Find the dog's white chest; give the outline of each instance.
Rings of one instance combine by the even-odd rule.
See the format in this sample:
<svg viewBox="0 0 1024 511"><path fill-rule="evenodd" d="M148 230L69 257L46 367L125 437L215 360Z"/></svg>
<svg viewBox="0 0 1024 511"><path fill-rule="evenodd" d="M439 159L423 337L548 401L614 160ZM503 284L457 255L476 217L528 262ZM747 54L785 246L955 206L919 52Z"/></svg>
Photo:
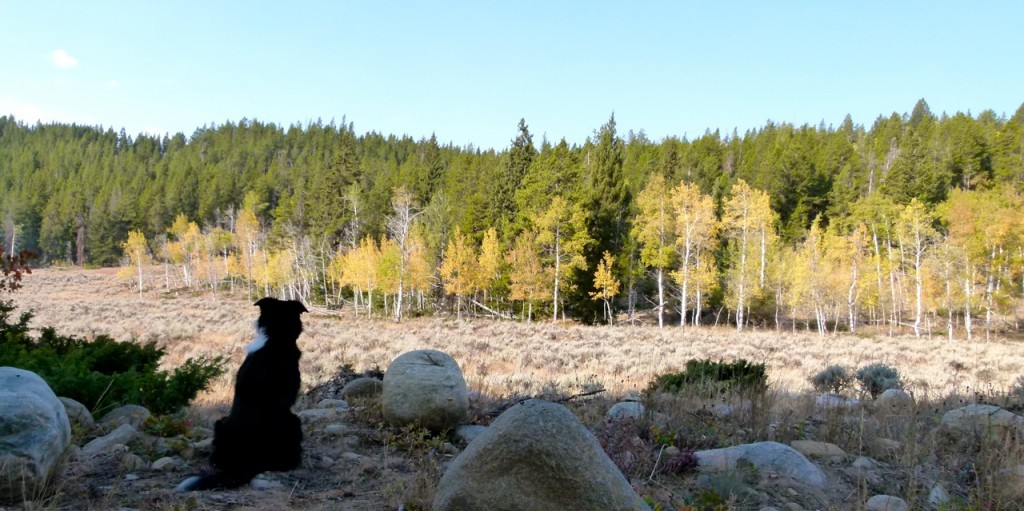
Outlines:
<svg viewBox="0 0 1024 511"><path fill-rule="evenodd" d="M263 347L266 343L268 339L266 334L263 329L257 327L256 332L256 336L254 340L248 345L246 349L247 353L253 353L257 351Z"/></svg>

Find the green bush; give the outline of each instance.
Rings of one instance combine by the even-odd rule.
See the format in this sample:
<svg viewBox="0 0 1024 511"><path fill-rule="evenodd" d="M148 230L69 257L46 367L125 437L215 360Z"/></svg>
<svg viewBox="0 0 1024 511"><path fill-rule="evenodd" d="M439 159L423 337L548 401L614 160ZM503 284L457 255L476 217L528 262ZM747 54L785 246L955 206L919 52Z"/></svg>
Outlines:
<svg viewBox="0 0 1024 511"><path fill-rule="evenodd" d="M820 392L826 392L839 393L844 389L848 388L853 382L854 378L849 372L846 367L839 365L832 365L811 377L809 380L813 387Z"/></svg>
<svg viewBox="0 0 1024 511"><path fill-rule="evenodd" d="M876 398L885 391L891 389L898 389L902 388L902 384L901 377L897 369L882 363L873 363L859 369L856 373L856 377L864 391L868 392L872 398Z"/></svg>
<svg viewBox="0 0 1024 511"><path fill-rule="evenodd" d="M671 392L680 392L684 390L695 391L701 395L710 396L728 392L742 392L763 393L767 387L767 378L764 364L754 364L742 359L729 363L707 359L688 361L684 370L677 373L669 373L657 376L647 390L659 390Z"/></svg>
<svg viewBox="0 0 1024 511"><path fill-rule="evenodd" d="M159 361L166 353L153 342L142 344L116 341L106 336L98 336L92 341L56 334L52 328L44 328L37 339L28 334L31 314L25 313L15 322L10 321L13 304L0 301L0 366L12 366L32 371L40 375L57 395L72 398L84 404L97 413L125 404L138 404L146 407L156 414L168 414L179 410L193 400L198 393L207 388L211 381L225 372L224 357L190 359L170 373L158 370Z"/></svg>

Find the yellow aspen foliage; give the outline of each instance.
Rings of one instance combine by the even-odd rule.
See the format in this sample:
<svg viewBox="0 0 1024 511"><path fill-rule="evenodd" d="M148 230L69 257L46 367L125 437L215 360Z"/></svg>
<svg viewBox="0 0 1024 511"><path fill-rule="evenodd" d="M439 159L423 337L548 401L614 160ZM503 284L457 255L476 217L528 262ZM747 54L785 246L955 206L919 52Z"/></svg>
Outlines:
<svg viewBox="0 0 1024 511"><path fill-rule="evenodd" d="M589 294L593 300L603 300L605 319L610 325L613 321L613 312L611 308L611 302L618 294L620 290L620 282L615 276L612 270L613 269L614 259L609 251L605 251L602 258L599 262L594 278L594 287L598 290Z"/></svg>
<svg viewBox="0 0 1024 511"><path fill-rule="evenodd" d="M524 312L523 317L528 320L532 319L532 311L534 303L542 303L551 301L550 272L542 265L538 248L536 244L536 234L531 231L524 231L515 240L504 259L510 268L510 290L509 299L524 302Z"/></svg>
<svg viewBox="0 0 1024 511"><path fill-rule="evenodd" d="M143 293L143 266L150 264L151 260L145 235L140 230L133 230L129 232L127 240L122 243L122 248L129 264L127 275L137 274L137 282L140 295Z"/></svg>
<svg viewBox="0 0 1024 511"><path fill-rule="evenodd" d="M457 308L457 315L461 318L461 299L475 292L477 255L467 236L463 235L460 228L456 226L455 230L447 245L440 269L440 273L445 291L455 295L458 301Z"/></svg>

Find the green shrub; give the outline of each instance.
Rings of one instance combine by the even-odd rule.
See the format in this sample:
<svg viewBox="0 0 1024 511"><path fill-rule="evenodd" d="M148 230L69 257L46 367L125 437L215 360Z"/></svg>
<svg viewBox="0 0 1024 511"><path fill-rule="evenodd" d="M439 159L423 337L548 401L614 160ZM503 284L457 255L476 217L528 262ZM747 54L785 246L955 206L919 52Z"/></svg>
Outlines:
<svg viewBox="0 0 1024 511"><path fill-rule="evenodd" d="M815 389L820 392L827 392L838 393L852 385L854 378L849 372L846 367L839 365L831 365L808 379Z"/></svg>
<svg viewBox="0 0 1024 511"><path fill-rule="evenodd" d="M225 372L225 357L190 359L170 373L158 370L159 361L166 353L153 342L142 344L116 341L106 336L99 336L91 341L57 334L52 328L44 328L37 339L28 334L31 314L25 312L15 323L9 320L14 307L11 303L0 301L0 366L12 366L32 371L40 375L57 395L72 398L84 404L96 413L125 404L139 404L158 414L174 413L191 402L199 392L207 388L211 381Z"/></svg>
<svg viewBox="0 0 1024 511"><path fill-rule="evenodd" d="M684 371L676 373L669 373L657 376L647 390L659 390L671 392L680 392L684 390L694 391L702 395L711 396L728 392L742 392L763 393L767 387L767 378L764 364L753 364L742 358L730 364L722 361L700 360L687 361Z"/></svg>
<svg viewBox="0 0 1024 511"><path fill-rule="evenodd" d="M876 398L886 390L902 388L902 384L901 377L897 369L882 363L873 363L859 369L856 373L856 377L864 391L868 392L872 398Z"/></svg>

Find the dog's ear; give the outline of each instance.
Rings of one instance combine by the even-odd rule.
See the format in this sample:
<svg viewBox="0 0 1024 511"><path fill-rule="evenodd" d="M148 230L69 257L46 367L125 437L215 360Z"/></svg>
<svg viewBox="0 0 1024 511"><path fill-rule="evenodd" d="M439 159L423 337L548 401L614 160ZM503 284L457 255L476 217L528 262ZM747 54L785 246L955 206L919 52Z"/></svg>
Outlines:
<svg viewBox="0 0 1024 511"><path fill-rule="evenodd" d="M301 301L296 300L289 302L292 306L293 311L297 314L307 313L309 312L305 306L303 305Z"/></svg>
<svg viewBox="0 0 1024 511"><path fill-rule="evenodd" d="M254 303L254 306L257 306L263 309L263 307L268 306L278 301L271 297L264 297Z"/></svg>

